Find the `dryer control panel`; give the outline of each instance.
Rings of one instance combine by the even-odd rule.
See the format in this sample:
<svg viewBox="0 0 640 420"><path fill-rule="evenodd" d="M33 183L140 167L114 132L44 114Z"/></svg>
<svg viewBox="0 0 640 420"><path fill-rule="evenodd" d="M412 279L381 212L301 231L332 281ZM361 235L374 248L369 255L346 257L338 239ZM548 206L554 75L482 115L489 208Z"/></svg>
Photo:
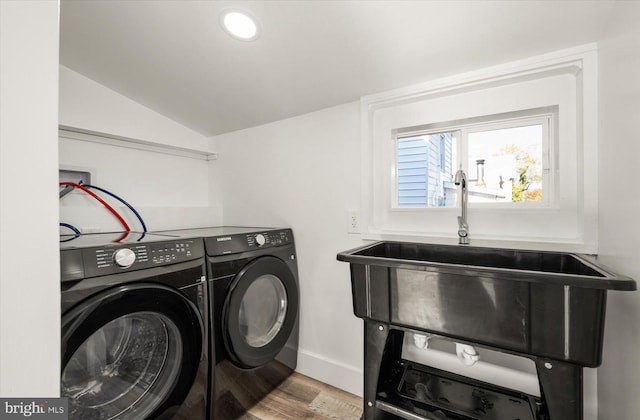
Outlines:
<svg viewBox="0 0 640 420"><path fill-rule="evenodd" d="M210 256L217 256L252 251L258 249L275 247L287 245L293 243L293 234L291 229L277 229L270 230L229 235L224 235L205 238L207 253Z"/></svg>

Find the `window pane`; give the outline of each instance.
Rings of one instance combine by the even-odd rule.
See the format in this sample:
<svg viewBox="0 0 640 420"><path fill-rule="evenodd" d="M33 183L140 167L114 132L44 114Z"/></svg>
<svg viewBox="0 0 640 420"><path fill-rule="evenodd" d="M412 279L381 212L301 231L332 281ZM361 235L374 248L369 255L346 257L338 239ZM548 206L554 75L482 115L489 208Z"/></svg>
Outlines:
<svg viewBox="0 0 640 420"><path fill-rule="evenodd" d="M542 124L470 133L468 137L468 170L469 202L541 202L543 198L542 180L543 176L542 158L543 128Z"/></svg>
<svg viewBox="0 0 640 420"><path fill-rule="evenodd" d="M398 207L448 207L455 206L456 196L456 190L453 184L453 171L456 159L456 131L399 138L397 142L397 179Z"/></svg>

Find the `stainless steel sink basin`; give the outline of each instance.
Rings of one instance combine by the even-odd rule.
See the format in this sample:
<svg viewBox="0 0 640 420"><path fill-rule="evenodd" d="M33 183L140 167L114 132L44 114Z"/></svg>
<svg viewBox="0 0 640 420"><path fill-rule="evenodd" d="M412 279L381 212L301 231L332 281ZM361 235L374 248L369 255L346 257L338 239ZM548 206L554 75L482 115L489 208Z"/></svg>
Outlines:
<svg viewBox="0 0 640 420"><path fill-rule="evenodd" d="M617 290L636 290L636 282L630 278L614 274L592 261L589 257L577 254L542 251L532 251L496 248L476 247L464 245L446 245L398 242L378 242L373 244L338 254L338 260L347 262L398 267L407 266L420 270L436 269L441 270L453 270L470 274L474 272L493 273L508 273L513 280L522 280L537 283L551 283L590 288Z"/></svg>

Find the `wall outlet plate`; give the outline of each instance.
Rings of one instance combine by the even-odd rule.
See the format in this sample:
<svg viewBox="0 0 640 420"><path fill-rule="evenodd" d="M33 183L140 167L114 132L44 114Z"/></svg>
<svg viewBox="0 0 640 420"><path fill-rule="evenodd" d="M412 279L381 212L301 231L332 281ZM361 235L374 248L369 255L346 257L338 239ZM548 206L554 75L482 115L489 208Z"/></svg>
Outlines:
<svg viewBox="0 0 640 420"><path fill-rule="evenodd" d="M360 233L360 215L359 211L355 210L350 210L349 212L348 210L347 227L347 232L349 233L356 234Z"/></svg>

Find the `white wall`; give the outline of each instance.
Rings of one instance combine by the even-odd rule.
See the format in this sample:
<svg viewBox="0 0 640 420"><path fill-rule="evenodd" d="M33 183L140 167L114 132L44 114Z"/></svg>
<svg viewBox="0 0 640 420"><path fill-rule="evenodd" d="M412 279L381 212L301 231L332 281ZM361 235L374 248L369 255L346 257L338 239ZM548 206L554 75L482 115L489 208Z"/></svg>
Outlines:
<svg viewBox="0 0 640 420"><path fill-rule="evenodd" d="M85 141L60 138L59 149L61 167L86 168L93 171L93 184L113 192L127 201L141 214L149 231L218 225L222 223L222 206L218 203L209 203L209 168L214 162L147 151L138 150ZM86 194L79 191L75 191L60 200L60 221L71 224L82 231L115 231L122 230L120 223L98 202ZM122 215L133 230L143 229L133 213L118 202L98 192L105 199Z"/></svg>
<svg viewBox="0 0 640 420"><path fill-rule="evenodd" d="M60 334L59 323L60 307L57 212L57 191L51 187L57 180L58 59L58 2L45 0L24 2L0 1L0 397L49 397L59 395Z"/></svg>
<svg viewBox="0 0 640 420"><path fill-rule="evenodd" d="M212 138L219 153L217 176L224 181L221 185L225 224L292 227L296 240L301 288L300 323L300 355L298 369L302 373L357 394L362 393L363 336L362 321L353 315L348 264L336 261L336 253L362 244L357 235L347 235L347 214L349 209L357 209L360 201L360 158L359 103L350 103L344 105L254 128Z"/></svg>
<svg viewBox="0 0 640 420"><path fill-rule="evenodd" d="M152 110L66 67L60 65L60 107L59 124L90 132L107 133L111 135L162 144L205 150L209 147L206 137Z"/></svg>
<svg viewBox="0 0 640 420"><path fill-rule="evenodd" d="M638 191L640 144L640 25L640 2L615 2L605 36L600 44L599 66L600 104L599 195L600 199L599 218L599 259L613 269L640 281L640 195ZM640 411L640 367L635 353L640 346L640 292L611 292L608 296L608 304L603 365L598 369L598 392L599 420L633 420L638 418Z"/></svg>
<svg viewBox="0 0 640 420"><path fill-rule="evenodd" d="M127 142L102 143L69 138L64 133L59 142L60 167L91 170L93 177L91 182L120 196L132 205L141 214L149 231L218 225L222 223L222 208L219 198L209 187L209 171L217 163L204 160L203 156L188 157L151 150L123 147ZM143 145L153 144L168 146L166 151L173 152L176 147L188 147L203 153L209 150L209 139L67 68L60 66L60 124L80 131L105 134L110 137L141 140ZM118 221L95 200L78 190L60 200L60 221L71 224L83 231L106 231L123 230ZM136 217L125 207L103 195L123 216L133 230L143 229ZM137 147L140 143L131 143Z"/></svg>

